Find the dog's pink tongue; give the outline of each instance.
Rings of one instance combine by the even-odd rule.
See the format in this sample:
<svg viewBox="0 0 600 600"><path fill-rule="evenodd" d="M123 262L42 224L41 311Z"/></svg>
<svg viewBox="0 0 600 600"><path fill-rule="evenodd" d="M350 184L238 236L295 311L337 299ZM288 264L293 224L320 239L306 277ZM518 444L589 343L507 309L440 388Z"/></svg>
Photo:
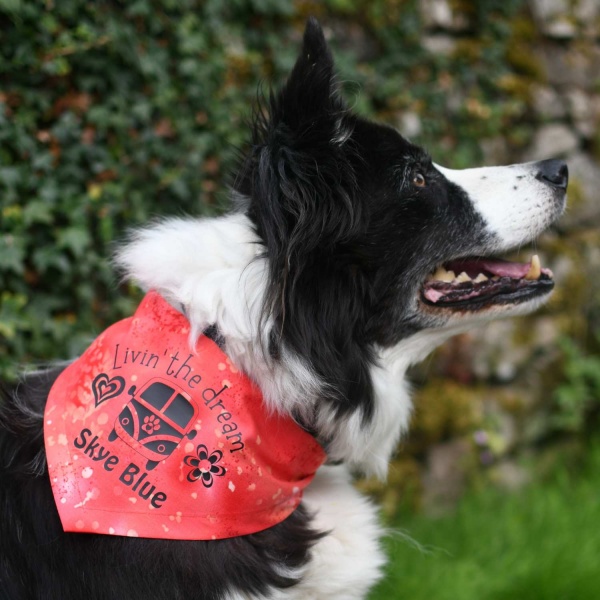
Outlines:
<svg viewBox="0 0 600 600"><path fill-rule="evenodd" d="M457 274L464 271L473 277L480 273L486 272L501 277L509 277L515 279L523 278L528 272L530 268L530 263L519 263L501 260L479 259L475 260L455 261L448 264L447 269L452 270Z"/></svg>

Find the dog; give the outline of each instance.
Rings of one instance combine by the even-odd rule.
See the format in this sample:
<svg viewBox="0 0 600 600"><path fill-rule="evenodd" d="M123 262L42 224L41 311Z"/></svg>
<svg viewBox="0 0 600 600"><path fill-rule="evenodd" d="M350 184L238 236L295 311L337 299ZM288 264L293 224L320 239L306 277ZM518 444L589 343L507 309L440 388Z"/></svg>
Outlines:
<svg viewBox="0 0 600 600"><path fill-rule="evenodd" d="M537 257L523 265L494 257L532 241L562 214L569 174L565 162L552 160L507 166L452 170L433 163L429 155L388 126L369 121L351 112L336 87L333 57L317 20L307 21L301 52L284 86L258 104L253 118L251 143L234 178L231 191L234 211L218 218L170 218L133 233L116 255L116 264L147 293L142 314L98 338L106 346L147 318L165 319L185 337L175 342L182 352L163 355L119 342L103 371L86 375L92 358L28 374L15 386L3 385L0 424L0 596L9 600L67 599L360 599L380 579L385 559L376 507L352 487L352 470L385 477L388 461L412 413L405 371L449 337L492 319L528 313L546 301L554 285L551 271L541 266ZM175 539L144 536L131 529L103 531L103 521L71 518L59 497L76 486L53 453L59 447L84 474L100 469L133 510L145 502L149 516L133 515L143 532L163 510L163 528L173 530ZM195 530L185 512L163 508L183 500L160 490L161 474L170 463L180 475L178 485L190 485L217 512ZM269 471L269 486L283 481L266 513L249 511L252 484L240 490L246 474ZM80 407L64 422L79 427L71 437L49 430L67 400ZM226 375L194 374L191 361L206 352ZM180 411L170 421L171 439L154 437L167 420L164 402ZM255 429L234 432L232 404ZM127 386L145 369L157 371L162 364L161 377ZM167 345L168 328L162 320L151 335ZM98 494L92 489L79 504L93 511ZM204 438L207 419L214 419L217 437ZM84 413L95 417L94 426L79 426ZM120 398L110 416L102 416L111 399ZM117 452L137 457L125 467ZM279 474L295 461L291 476ZM109 514L118 521L127 508ZM269 436L260 446L259 429ZM245 390L234 396L229 386ZM192 394L204 384L201 398Z"/></svg>

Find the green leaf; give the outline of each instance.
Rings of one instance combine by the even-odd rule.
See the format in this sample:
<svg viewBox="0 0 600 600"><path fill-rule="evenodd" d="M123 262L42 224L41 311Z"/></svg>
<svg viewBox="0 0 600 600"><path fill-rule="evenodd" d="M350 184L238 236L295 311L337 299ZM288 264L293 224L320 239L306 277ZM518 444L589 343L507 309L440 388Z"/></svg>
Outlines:
<svg viewBox="0 0 600 600"><path fill-rule="evenodd" d="M86 229L75 227L71 227L59 232L57 242L59 248L67 249L72 251L76 258L82 257L92 241L89 233Z"/></svg>
<svg viewBox="0 0 600 600"><path fill-rule="evenodd" d="M5 235L0 236L0 272L5 271L11 271L19 275L24 274L24 264L25 254L24 241L21 236Z"/></svg>

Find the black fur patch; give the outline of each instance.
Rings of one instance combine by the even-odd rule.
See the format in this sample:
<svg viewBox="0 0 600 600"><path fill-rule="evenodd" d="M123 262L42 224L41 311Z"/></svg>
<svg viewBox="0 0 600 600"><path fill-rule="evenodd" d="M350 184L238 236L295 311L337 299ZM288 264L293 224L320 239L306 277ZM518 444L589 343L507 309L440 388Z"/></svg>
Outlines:
<svg viewBox="0 0 600 600"><path fill-rule="evenodd" d="M228 591L238 590L243 593L265 594L271 588L287 588L297 583L294 577L284 575L302 566L309 560L311 547L322 535L310 529L311 518L302 505L282 523L260 533L230 539L210 541L173 541L63 532L50 488L43 447L43 412L48 392L61 369L55 369L26 377L14 390L3 385L0 397L0 598L10 600L56 599L65 600L134 600L218 600Z"/></svg>
<svg viewBox="0 0 600 600"><path fill-rule="evenodd" d="M247 201L247 211L265 245L270 277L264 315L275 319L268 353L277 360L283 345L306 360L323 382L323 399L333 404L339 417L360 410L366 420L373 412L373 393L370 369L375 361L374 345L388 346L428 325L415 306L418 288L434 265L481 240L484 225L464 193L436 170L426 152L403 138L392 128L370 122L351 113L339 96L335 81L333 60L317 21L309 20L304 36L302 51L285 86L257 110L253 131L253 144L235 179L234 189ZM413 180L418 172L425 178L426 186L416 186Z"/></svg>

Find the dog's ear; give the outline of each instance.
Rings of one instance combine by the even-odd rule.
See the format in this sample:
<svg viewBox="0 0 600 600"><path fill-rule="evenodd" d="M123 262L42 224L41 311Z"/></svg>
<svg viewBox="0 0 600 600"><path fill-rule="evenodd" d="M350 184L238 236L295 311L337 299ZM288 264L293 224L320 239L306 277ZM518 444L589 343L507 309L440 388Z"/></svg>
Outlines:
<svg viewBox="0 0 600 600"><path fill-rule="evenodd" d="M333 58L320 25L316 19L311 17L307 22L303 38L303 46L286 84L277 95L271 98L271 125L285 125L290 133L294 133L298 137L314 134L312 130L318 127L322 129L321 134L332 133L331 127L336 125L336 118L346 109L338 92L335 76Z"/></svg>
<svg viewBox="0 0 600 600"><path fill-rule="evenodd" d="M319 23L310 17L305 28L302 49L288 80L279 92L270 94L268 106L258 110L255 119L251 160L244 167L237 189L250 198L250 212L271 256L278 256L288 266L318 247L329 246L347 238L360 219L357 206L352 200L356 185L347 144L352 131L352 121L337 89L332 56Z"/></svg>
<svg viewBox="0 0 600 600"><path fill-rule="evenodd" d="M320 26L315 19L309 19L304 34L302 50L284 87L277 93L270 95L268 106L257 112L251 157L244 166L237 189L249 200L248 213L265 245L269 268L269 281L263 315L272 323L269 352L276 357L282 344L303 357L326 384L325 393L342 413L369 402L372 395L364 330L367 287L362 271L353 260L352 246L357 234L365 226L355 173L356 153L351 140L354 121L338 93L332 56Z"/></svg>

